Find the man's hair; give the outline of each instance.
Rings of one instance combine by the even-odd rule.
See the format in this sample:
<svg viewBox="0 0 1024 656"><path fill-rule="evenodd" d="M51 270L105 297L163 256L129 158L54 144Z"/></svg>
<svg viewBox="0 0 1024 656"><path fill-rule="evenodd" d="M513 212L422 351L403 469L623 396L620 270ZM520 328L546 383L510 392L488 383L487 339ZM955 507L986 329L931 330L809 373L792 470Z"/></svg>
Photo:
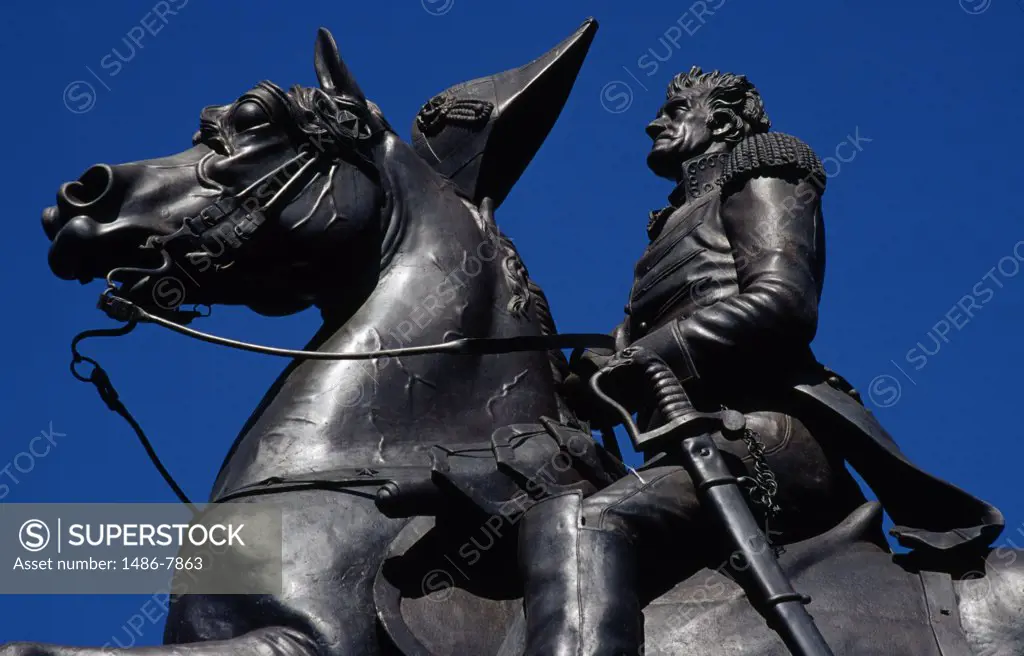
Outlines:
<svg viewBox="0 0 1024 656"><path fill-rule="evenodd" d="M694 90L704 95L711 116L723 112L728 114L738 128L731 131L723 138L727 141L735 142L754 134L766 132L770 129L771 123L767 116L761 96L754 86L745 76L722 72L715 70L705 74L699 66L693 66L688 73L678 73L669 84L666 95L666 100L670 100L688 90Z"/></svg>

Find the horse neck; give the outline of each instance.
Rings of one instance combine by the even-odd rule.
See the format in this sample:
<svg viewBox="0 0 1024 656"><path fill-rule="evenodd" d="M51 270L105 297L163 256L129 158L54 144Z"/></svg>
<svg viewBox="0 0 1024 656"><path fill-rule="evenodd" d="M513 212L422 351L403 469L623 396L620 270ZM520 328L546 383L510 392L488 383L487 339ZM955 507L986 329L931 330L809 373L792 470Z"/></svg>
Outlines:
<svg viewBox="0 0 1024 656"><path fill-rule="evenodd" d="M398 141L386 157L390 165L385 171L392 198L378 282L364 304L322 344L323 350L376 350L431 345L461 337L503 337L541 334L534 312L514 310L526 289L507 276L509 251L499 244L496 226L490 225L416 156ZM466 424L466 416L479 415L486 434L460 437L483 440L497 424L536 420L541 413L555 411L555 397L546 352L475 357L446 354L402 357L363 362L326 363L325 368L349 386L344 398L352 406L343 413L348 418L357 407L375 416L404 414L410 421L403 426L419 437L461 439L449 433ZM435 422L440 434L425 427Z"/></svg>
<svg viewBox="0 0 1024 656"><path fill-rule="evenodd" d="M270 390L227 457L243 465L231 474L228 460L216 488L220 489L274 475L377 464L405 465L424 462L426 449L435 444L450 446L486 441L495 428L512 423L535 422L542 415L557 416L558 408L546 352L477 356L442 354L395 357L361 361L308 360L290 365ZM325 323L307 347L322 352L353 352L430 345L461 337L502 337L541 334L533 312L509 312L515 292L506 282L504 256L472 210L418 160L389 171L392 199L378 281L361 306L343 321L324 311Z"/></svg>

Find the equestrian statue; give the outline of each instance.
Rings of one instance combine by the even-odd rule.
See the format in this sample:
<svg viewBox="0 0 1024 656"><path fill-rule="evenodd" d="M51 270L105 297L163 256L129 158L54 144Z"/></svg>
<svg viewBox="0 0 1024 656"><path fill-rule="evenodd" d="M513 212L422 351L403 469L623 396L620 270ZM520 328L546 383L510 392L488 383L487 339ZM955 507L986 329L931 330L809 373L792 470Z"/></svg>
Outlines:
<svg viewBox="0 0 1024 656"><path fill-rule="evenodd" d="M558 334L548 301L494 215L554 126L598 28L593 20L530 64L451 87L423 104L407 144L360 89L328 30L320 29L315 48L316 89L262 82L230 104L204 108L191 147L177 154L126 164L94 166L59 188L56 205L42 210L51 270L62 279L108 282L98 306L120 326L81 333L73 343L73 372L128 421L179 498L188 503L100 365L81 353L84 338L126 334L143 322L216 344L289 360L229 448L207 502L228 509L253 502L279 509L283 518L282 591L266 595L173 595L162 646L112 649L15 642L0 646L0 656L123 656L623 655L701 654L720 656L804 654L897 655L1024 654L1024 573L1016 550L992 547L1004 526L1000 511L909 462L845 380L819 363L812 352L825 269L824 196L827 178L815 151L795 136L774 132L759 91L744 76L694 68L671 79L665 102L645 131L653 142L647 166L677 184L665 208L651 213L622 323L607 334ZM318 307L323 324L303 349L276 348L212 335L191 327L201 305L240 304L262 315L280 316ZM623 464L612 430L622 424L645 463L636 470ZM882 530L882 511L889 512L906 553L893 553ZM846 465L858 472L880 501L868 503ZM258 579L274 566L255 559L250 574Z"/></svg>

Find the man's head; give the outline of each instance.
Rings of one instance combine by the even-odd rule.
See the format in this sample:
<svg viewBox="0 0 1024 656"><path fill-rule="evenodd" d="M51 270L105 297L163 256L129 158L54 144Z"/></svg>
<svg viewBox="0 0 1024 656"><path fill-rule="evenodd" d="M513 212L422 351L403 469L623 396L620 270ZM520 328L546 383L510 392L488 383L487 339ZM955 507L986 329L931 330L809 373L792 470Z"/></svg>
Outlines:
<svg viewBox="0 0 1024 656"><path fill-rule="evenodd" d="M676 75L667 88L666 101L646 130L654 142L647 158L648 165L656 175L676 180L681 173L681 164L689 159L706 153L727 150L733 144L750 135L768 131L771 125L758 92L745 76L715 71L705 73L695 65L689 72Z"/></svg>

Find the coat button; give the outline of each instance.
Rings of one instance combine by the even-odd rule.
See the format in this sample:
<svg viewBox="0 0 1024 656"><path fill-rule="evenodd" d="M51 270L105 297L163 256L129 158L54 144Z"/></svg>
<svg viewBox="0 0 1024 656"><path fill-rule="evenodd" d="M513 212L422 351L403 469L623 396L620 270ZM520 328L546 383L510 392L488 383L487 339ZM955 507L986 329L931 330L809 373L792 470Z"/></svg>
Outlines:
<svg viewBox="0 0 1024 656"><path fill-rule="evenodd" d="M642 321L639 325L639 329L642 331L646 331L648 327L648 326L647 322Z"/></svg>

